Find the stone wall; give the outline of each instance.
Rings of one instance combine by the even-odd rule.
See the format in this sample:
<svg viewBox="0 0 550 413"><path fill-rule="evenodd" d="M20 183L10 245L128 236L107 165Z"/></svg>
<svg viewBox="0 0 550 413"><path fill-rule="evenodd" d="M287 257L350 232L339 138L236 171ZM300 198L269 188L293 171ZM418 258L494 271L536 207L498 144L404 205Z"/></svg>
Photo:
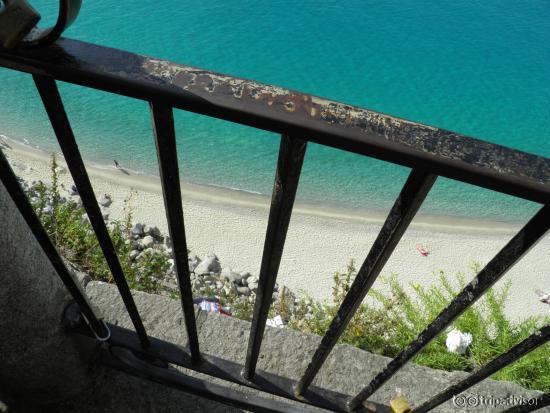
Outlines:
<svg viewBox="0 0 550 413"><path fill-rule="evenodd" d="M0 395L15 397L25 403L30 400L40 403L48 403L73 397L89 387L94 377L88 371L89 349L64 333L61 322L64 309L71 298L1 182L0 183L0 227L2 231L0 238Z"/></svg>
<svg viewBox="0 0 550 413"><path fill-rule="evenodd" d="M135 378L130 378L120 373L115 373L107 377L109 392L116 388L117 398L109 398L104 387L100 387L85 400L79 399L77 403L81 410L87 412L98 411L99 406L105 406L106 411L179 411L177 406L188 405L190 411L216 412L221 411L235 411L225 406L214 403ZM320 340L318 336L305 334L285 328L267 327L258 368L281 376L298 379L305 369ZM355 394L388 362L388 358L371 354L348 345L337 345L313 384L351 395ZM204 312L197 309L198 332L202 352L239 363L244 363L250 323L230 317ZM410 402L417 405L455 381L466 376L463 372L446 372L409 364L372 397L373 401L387 404L395 395L396 388L400 388ZM135 291L134 296L148 332L155 337L183 345L187 342L179 301ZM99 282L89 282L86 287L86 291L92 302L103 310L106 321L131 329L131 324L115 286ZM526 390L513 383L488 380L471 389L467 393L493 398L513 396L534 397L540 393ZM449 401L435 411L452 412L460 411ZM482 412L495 412L494 408L487 406L472 410ZM103 398L105 405L99 403Z"/></svg>

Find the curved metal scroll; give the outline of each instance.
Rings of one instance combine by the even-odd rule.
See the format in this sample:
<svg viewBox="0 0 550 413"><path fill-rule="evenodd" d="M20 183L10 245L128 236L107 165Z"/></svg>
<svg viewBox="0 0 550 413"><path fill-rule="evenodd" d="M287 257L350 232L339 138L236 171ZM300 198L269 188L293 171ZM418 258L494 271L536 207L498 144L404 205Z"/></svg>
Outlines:
<svg viewBox="0 0 550 413"><path fill-rule="evenodd" d="M28 4L26 0L3 0L3 8L0 7L0 21L2 28L0 28L0 42L4 48L9 49L16 47L31 48L43 47L54 43L61 35L76 19L81 8L82 0L60 0L59 12L56 24L50 28L41 29L35 26L41 16Z"/></svg>

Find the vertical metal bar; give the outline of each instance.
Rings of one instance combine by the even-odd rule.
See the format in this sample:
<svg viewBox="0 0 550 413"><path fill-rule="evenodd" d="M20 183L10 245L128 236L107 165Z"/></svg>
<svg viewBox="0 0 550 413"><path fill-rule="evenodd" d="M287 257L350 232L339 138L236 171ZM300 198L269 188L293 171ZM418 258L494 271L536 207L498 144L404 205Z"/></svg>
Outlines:
<svg viewBox="0 0 550 413"><path fill-rule="evenodd" d="M1 149L0 150L0 178L2 182L25 221L65 286L74 299L90 326L95 332L95 334L101 337L107 337L110 333L101 321L97 318L88 301L67 269L63 261L44 228L41 223L23 190L20 186L14 173Z"/></svg>
<svg viewBox="0 0 550 413"><path fill-rule="evenodd" d="M193 302L188 259L182 203L175 133L172 109L170 106L157 102L151 102L150 106L160 174L162 184L165 207L171 240L172 240L174 260L180 293L180 298L190 347L192 362L200 362L200 354L198 338Z"/></svg>
<svg viewBox="0 0 550 413"><path fill-rule="evenodd" d="M73 133L54 79L50 77L41 75L32 75L59 143L67 164L78 190L85 209L111 272L136 331L144 348L149 346L149 340L125 278L94 193Z"/></svg>
<svg viewBox="0 0 550 413"><path fill-rule="evenodd" d="M257 363L275 283L282 255L287 232L297 189L307 144L305 140L283 135L281 139L276 173L263 253L258 286L254 308L252 323L243 375L248 381L253 379Z"/></svg>
<svg viewBox="0 0 550 413"><path fill-rule="evenodd" d="M546 325L538 330L527 338L513 347L508 351L498 356L486 365L459 382L449 387L413 410L411 413L421 413L429 411L450 399L455 395L459 394L478 383L537 348L550 340L550 325Z"/></svg>
<svg viewBox="0 0 550 413"><path fill-rule="evenodd" d="M306 391L340 337L359 306L370 289L429 192L437 177L423 170L413 169L410 174L403 188L395 202L383 226L360 269L349 291L343 301L314 355L303 376L296 386L295 393L297 397Z"/></svg>
<svg viewBox="0 0 550 413"><path fill-rule="evenodd" d="M419 352L445 328L450 324L478 299L482 296L484 292L500 279L524 254L528 252L547 231L550 226L550 204L544 206L499 252L480 272L451 302L447 308L442 311L430 325L426 327L414 341L410 344L379 373L374 378L357 396L350 400L349 405L350 410L354 410L389 379L406 363Z"/></svg>
<svg viewBox="0 0 550 413"><path fill-rule="evenodd" d="M546 393L534 398L526 400L526 402L522 403L510 408L503 411L500 413L525 413L535 411L543 408L550 405L550 393Z"/></svg>

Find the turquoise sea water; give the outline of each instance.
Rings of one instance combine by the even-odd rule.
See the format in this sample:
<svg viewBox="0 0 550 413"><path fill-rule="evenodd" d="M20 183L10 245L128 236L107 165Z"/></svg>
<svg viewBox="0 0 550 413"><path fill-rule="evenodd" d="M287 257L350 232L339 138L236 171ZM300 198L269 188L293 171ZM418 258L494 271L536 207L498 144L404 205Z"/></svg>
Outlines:
<svg viewBox="0 0 550 413"><path fill-rule="evenodd" d="M263 2L246 0L200 1L164 0L155 2L114 1L85 1L79 18L66 36L291 88L433 125L544 156L550 157L550 3L546 0L530 1L493 0L452 2L407 0L288 1L274 0ZM178 111L176 117L181 174L185 180L270 194L279 142L278 135ZM146 103L62 83L61 91L84 157L93 161L111 163L113 158L131 169L149 173L158 171ZM409 171L405 168L316 145L309 145L298 195L298 199L363 209L389 209ZM0 132L16 139L25 139L47 150L58 148L30 77L0 69ZM523 220L535 211L538 205L440 178L420 212L506 220ZM47 21L52 21L57 9L49 0L33 1Z"/></svg>

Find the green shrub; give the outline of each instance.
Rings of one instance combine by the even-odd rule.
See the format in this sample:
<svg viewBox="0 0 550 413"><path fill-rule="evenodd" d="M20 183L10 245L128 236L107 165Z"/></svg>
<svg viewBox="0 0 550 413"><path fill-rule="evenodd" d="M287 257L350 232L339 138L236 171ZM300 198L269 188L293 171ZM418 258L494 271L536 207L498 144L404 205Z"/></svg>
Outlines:
<svg viewBox="0 0 550 413"><path fill-rule="evenodd" d="M34 185L34 191L30 189L30 194L35 200L32 204L46 231L61 254L80 270L87 273L94 280L114 283L112 275L85 211L83 207L73 199L66 199L61 196L58 183L57 161L54 154L51 163L51 174L52 178L50 186L41 181ZM126 216L124 220L112 220L107 226L113 245L130 288L151 293L158 293L162 290L160 281L170 266L167 255L160 253L144 253L141 259L136 262L131 262L129 258L132 240L131 234L132 216L128 206L129 199L124 201L126 205Z"/></svg>
<svg viewBox="0 0 550 413"><path fill-rule="evenodd" d="M444 309L465 285L464 276L457 274L456 279L459 288L455 288L442 271L438 273L438 284L427 288L411 283L412 295L407 292L399 282L396 275L383 279L391 292L385 294L376 290L370 290L371 304L363 303L349 324L340 341L380 355L395 357ZM550 323L550 317L531 317L518 322L510 321L503 312L512 283L508 282L498 289L491 289L475 304L464 312L450 327L472 334L473 340L465 355L448 352L445 342L447 333L441 333L413 359L415 363L437 369L470 371L484 365L527 337L543 325ZM317 303L307 296L301 300L288 325L298 330L323 335L327 329L356 275L356 270L352 260L345 273L335 273L332 303ZM494 379L512 381L530 389L550 391L550 344L546 344L494 375ZM476 265L472 269L477 273L480 267Z"/></svg>

